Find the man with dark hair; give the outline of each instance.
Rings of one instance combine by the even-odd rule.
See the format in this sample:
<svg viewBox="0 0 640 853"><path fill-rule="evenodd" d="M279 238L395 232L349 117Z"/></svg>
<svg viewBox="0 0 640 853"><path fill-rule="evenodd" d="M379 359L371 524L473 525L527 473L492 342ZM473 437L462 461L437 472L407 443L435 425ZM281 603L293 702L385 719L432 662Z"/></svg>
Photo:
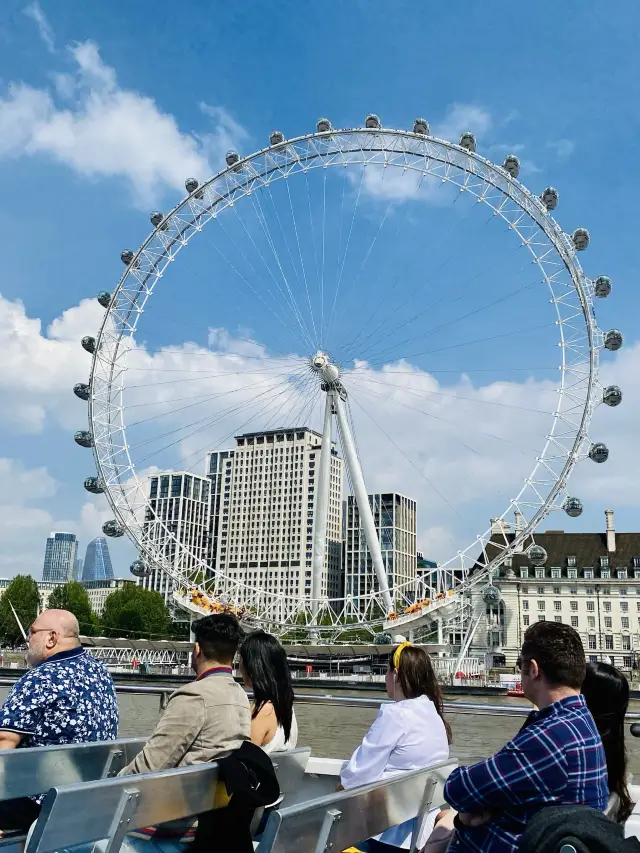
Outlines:
<svg viewBox="0 0 640 853"><path fill-rule="evenodd" d="M141 752L119 775L151 772L215 760L240 748L245 741L250 741L250 709L247 695L241 686L233 680L232 663L243 634L237 619L230 615L218 614L205 617L192 624L195 641L192 657L192 666L197 676L194 681L173 693L162 716L149 740Z"/></svg>
<svg viewBox="0 0 640 853"><path fill-rule="evenodd" d="M519 662L523 693L535 706L519 733L495 755L472 766L458 768L451 773L445 787L445 799L459 813L455 820L456 833L449 851L469 851L473 853L515 853L527 823L543 806L578 804L604 810L608 796L606 762L602 744L594 722L580 692L586 669L585 655L580 637L574 629L562 623L539 622L526 629Z"/></svg>

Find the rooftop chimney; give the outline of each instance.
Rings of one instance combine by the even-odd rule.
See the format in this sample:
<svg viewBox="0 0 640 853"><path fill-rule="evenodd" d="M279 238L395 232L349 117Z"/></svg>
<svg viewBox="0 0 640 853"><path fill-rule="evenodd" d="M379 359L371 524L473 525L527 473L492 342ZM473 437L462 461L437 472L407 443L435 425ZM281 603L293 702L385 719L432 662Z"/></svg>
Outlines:
<svg viewBox="0 0 640 853"><path fill-rule="evenodd" d="M614 524L614 511L609 509L605 510L606 524L606 529L607 551L613 554L616 550L616 544Z"/></svg>

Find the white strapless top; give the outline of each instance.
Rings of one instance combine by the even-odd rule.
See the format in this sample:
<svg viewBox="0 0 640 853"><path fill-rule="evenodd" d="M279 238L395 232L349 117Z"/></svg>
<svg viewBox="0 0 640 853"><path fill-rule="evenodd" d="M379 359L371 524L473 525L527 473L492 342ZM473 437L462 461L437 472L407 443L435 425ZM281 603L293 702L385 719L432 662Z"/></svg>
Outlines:
<svg viewBox="0 0 640 853"><path fill-rule="evenodd" d="M262 749L268 753L288 751L296 748L298 736L298 727L294 709L292 717L290 736L288 740L285 739L284 729L279 725L271 740L266 744L262 744Z"/></svg>

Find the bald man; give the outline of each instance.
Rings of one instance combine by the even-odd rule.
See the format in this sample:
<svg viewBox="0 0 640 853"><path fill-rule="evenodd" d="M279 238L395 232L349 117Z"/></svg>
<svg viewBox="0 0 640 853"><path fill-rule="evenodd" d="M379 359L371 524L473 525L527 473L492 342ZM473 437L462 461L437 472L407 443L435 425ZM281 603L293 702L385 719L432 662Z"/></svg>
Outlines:
<svg viewBox="0 0 640 853"><path fill-rule="evenodd" d="M0 750L8 749L117 739L118 725L118 708L112 678L104 665L86 653L80 643L78 622L73 614L64 610L44 610L29 628L26 659L29 670L14 686L0 709ZM0 830L26 829L37 816L40 798L0 803Z"/></svg>

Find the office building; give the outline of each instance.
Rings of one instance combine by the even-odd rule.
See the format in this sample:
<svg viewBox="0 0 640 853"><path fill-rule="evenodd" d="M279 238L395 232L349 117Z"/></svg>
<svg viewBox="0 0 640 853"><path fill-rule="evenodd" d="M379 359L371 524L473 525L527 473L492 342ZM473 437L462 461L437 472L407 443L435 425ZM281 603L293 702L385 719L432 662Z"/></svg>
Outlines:
<svg viewBox="0 0 640 853"><path fill-rule="evenodd" d="M150 477L149 488L149 500L146 510L143 534L152 549L184 576L194 575L201 572L208 553L210 480L188 472L165 472ZM173 597L174 585L170 576L158 567L154 567L151 575L140 580L143 587L160 592L172 614L176 614Z"/></svg>
<svg viewBox="0 0 640 853"><path fill-rule="evenodd" d="M133 580L125 579L113 579L108 579L84 581L83 585L87 591L88 596L91 607L94 613L99 616L102 614L107 597L114 592L122 589L127 585L137 583Z"/></svg>
<svg viewBox="0 0 640 853"><path fill-rule="evenodd" d="M77 557L75 561L74 576L74 581L82 581L83 570L83 566L84 562L82 558Z"/></svg>
<svg viewBox="0 0 640 853"><path fill-rule="evenodd" d="M210 565L232 581L238 581L279 596L274 616L281 617L296 604L287 597L311 595L312 549L316 486L320 461L321 435L306 427L278 429L236 436L236 447L231 450L209 453L206 469L212 485L210 531ZM338 600L342 595L341 568L341 529L343 462L332 443L325 566L321 584L321 595ZM217 592L226 592L222 582Z"/></svg>
<svg viewBox="0 0 640 853"><path fill-rule="evenodd" d="M96 537L87 545L81 578L83 582L92 581L111 580L114 576L111 559L106 538L104 537Z"/></svg>
<svg viewBox="0 0 640 853"><path fill-rule="evenodd" d="M556 621L572 625L580 634L588 661L605 660L619 667L630 668L640 653L640 533L619 533L615 531L613 510L606 510L606 526L602 532L568 533L562 530L552 530L535 534L535 544L542 547L547 554L543 566L532 563L527 552L531 543L525 543L521 551L512 555L499 570L492 582L501 591L501 602L486 607L485 616L474 638L474 646L504 656L508 666L515 664L526 627L538 621ZM503 524L503 530L491 535L496 542L512 541L516 532ZM492 556L490 543L486 552ZM482 594L480 586L475 596Z"/></svg>
<svg viewBox="0 0 640 853"><path fill-rule="evenodd" d="M389 587L406 584L406 593L409 598L414 598L417 573L416 527L416 501L395 492L368 495L381 548L383 564L386 568ZM346 503L345 593L353 602L354 610L366 610L367 600L363 598L379 588L372 560L361 525L360 514L354 497L350 494Z"/></svg>
<svg viewBox="0 0 640 853"><path fill-rule="evenodd" d="M78 546L76 535L71 533L53 531L46 541L46 545L43 569L43 581L68 581L73 580Z"/></svg>

